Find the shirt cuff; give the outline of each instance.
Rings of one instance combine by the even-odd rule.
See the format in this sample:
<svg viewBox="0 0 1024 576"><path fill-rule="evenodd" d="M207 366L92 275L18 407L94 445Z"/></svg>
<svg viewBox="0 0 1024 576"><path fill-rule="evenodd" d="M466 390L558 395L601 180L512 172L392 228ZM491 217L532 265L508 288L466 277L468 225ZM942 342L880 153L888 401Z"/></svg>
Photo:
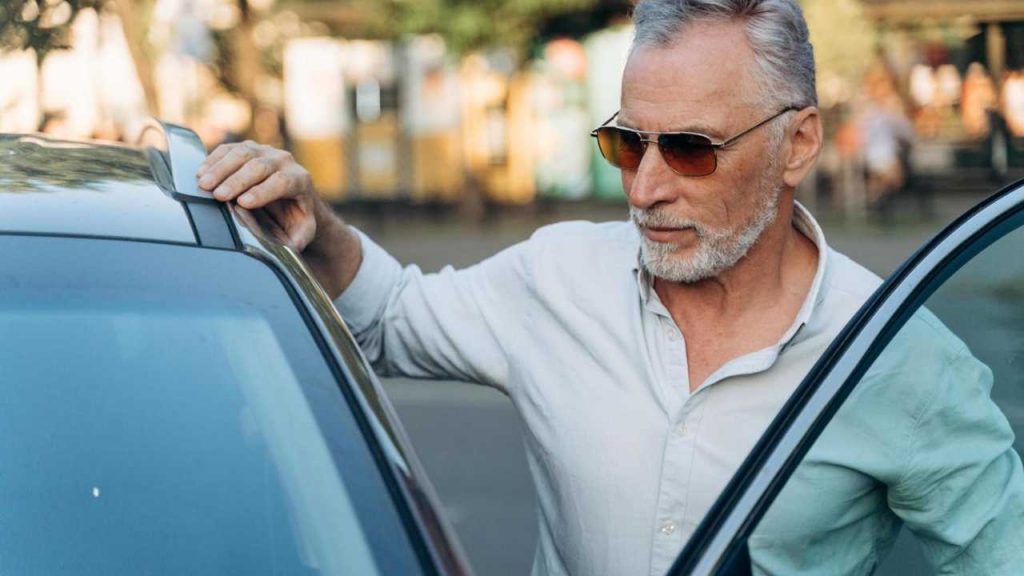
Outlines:
<svg viewBox="0 0 1024 576"><path fill-rule="evenodd" d="M360 238L362 254L362 262L353 281L333 303L353 333L359 333L370 327L376 320L382 317L392 290L400 279L402 268L399 262L360 230L350 227Z"/></svg>

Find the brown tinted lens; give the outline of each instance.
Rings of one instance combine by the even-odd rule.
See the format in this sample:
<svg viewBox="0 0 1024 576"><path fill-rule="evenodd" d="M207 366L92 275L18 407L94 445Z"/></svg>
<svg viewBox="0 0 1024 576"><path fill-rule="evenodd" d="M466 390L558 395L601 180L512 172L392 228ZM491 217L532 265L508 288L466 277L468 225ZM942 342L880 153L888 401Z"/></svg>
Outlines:
<svg viewBox="0 0 1024 576"><path fill-rule="evenodd" d="M716 168L716 158L715 151L710 140L704 136L696 134L662 134L658 139L660 151L667 165L680 175L687 176L703 176L713 173Z"/></svg>
<svg viewBox="0 0 1024 576"><path fill-rule="evenodd" d="M635 170L640 164L644 151L645 146L639 134L631 131L615 127L606 126L597 129L597 139L600 150L605 159L614 166L620 168L628 170Z"/></svg>

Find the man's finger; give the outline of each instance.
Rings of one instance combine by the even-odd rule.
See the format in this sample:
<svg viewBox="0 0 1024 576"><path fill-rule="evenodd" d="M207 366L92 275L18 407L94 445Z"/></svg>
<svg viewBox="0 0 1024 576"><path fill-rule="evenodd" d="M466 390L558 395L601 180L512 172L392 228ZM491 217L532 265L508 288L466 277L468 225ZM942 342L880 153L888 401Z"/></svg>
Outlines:
<svg viewBox="0 0 1024 576"><path fill-rule="evenodd" d="M223 144L215 148L200 165L197 171L197 177L201 177L211 166L215 164L234 148L238 144Z"/></svg>
<svg viewBox="0 0 1024 576"><path fill-rule="evenodd" d="M276 169L272 162L265 158L255 158L247 162L239 169L233 173L214 189L213 193L216 199L225 202L232 200L268 179L274 173Z"/></svg>
<svg viewBox="0 0 1024 576"><path fill-rule="evenodd" d="M240 205L250 210L263 207L277 200L293 197L295 193L292 189L290 180L281 172L274 172L262 181L248 188L237 200Z"/></svg>
<svg viewBox="0 0 1024 576"><path fill-rule="evenodd" d="M314 218L309 217L307 218L300 218L297 223L288 230L287 246L300 253L311 243L315 235L316 229L316 222Z"/></svg>
<svg viewBox="0 0 1024 576"><path fill-rule="evenodd" d="M206 190L215 190L222 182L241 168L248 162L257 157L258 150L255 144L243 143L234 146L227 151L225 155L214 164L209 164L207 169L199 180L200 187Z"/></svg>
<svg viewBox="0 0 1024 576"><path fill-rule="evenodd" d="M304 193L308 184L304 179L306 172L302 170L290 170L286 169L275 172L240 197L238 201L244 208L256 208L264 206L276 200L287 198L298 198Z"/></svg>
<svg viewBox="0 0 1024 576"><path fill-rule="evenodd" d="M316 232L316 220L313 214L312 202L308 196L300 195L293 199L268 205L265 209L258 212L266 216L272 223L275 238L283 244L300 253L312 242Z"/></svg>

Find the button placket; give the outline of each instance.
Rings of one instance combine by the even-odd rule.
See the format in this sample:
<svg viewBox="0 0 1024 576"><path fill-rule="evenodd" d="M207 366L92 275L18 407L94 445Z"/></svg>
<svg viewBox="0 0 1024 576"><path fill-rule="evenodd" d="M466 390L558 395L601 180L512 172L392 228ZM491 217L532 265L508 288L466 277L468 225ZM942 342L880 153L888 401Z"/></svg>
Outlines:
<svg viewBox="0 0 1024 576"><path fill-rule="evenodd" d="M665 455L665 467L674 466L681 476L676 481L676 485L681 489L677 497L677 509L680 516L679 521L686 521L691 485L691 474L697 464L695 460L697 456L696 446L698 441L697 434L705 406L706 394L690 396L669 428L667 445L673 446L673 450Z"/></svg>
<svg viewBox="0 0 1024 576"><path fill-rule="evenodd" d="M652 570L663 573L679 550L680 539L684 536L683 523L690 490L689 470L693 467L696 452L693 438L679 435L679 426L701 403L700 399L693 403L687 399L677 418L666 422L663 460L654 530L655 541L653 545Z"/></svg>
<svg viewBox="0 0 1024 576"><path fill-rule="evenodd" d="M660 533L666 536L670 536L674 534L677 530L677 526L675 522L670 520L662 523L662 525L660 529Z"/></svg>

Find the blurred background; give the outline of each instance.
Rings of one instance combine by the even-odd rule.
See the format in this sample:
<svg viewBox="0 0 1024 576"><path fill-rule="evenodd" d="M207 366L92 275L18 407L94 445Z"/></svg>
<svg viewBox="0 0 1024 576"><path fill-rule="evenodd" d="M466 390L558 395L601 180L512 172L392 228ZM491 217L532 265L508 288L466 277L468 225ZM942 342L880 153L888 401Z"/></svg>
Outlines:
<svg viewBox="0 0 1024 576"><path fill-rule="evenodd" d="M74 139L131 140L150 115L196 128L208 146L246 138L289 148L312 173L320 192L335 203L457 204L472 209L567 199L621 199L617 173L602 161L588 132L617 110L620 75L631 37L628 0L4 0L0 8L0 132L43 132ZM884 213L899 193L928 194L936 176L958 171L962 178L1006 180L1024 165L1024 2L1007 0L803 0L819 65L819 91L830 143L817 174L802 192L806 200L833 211Z"/></svg>
<svg viewBox="0 0 1024 576"><path fill-rule="evenodd" d="M0 0L0 132L44 132L59 138L132 142L149 115L195 128L208 147L247 138L288 149L309 169L322 196L404 262L416 262L429 272L447 264L466 266L528 236L539 224L570 218L618 220L627 215L617 172L602 160L588 132L617 110L620 78L632 33L626 0ZM1024 175L1024 0L802 0L818 62L818 87L828 143L816 172L797 194L817 214L832 245L884 277L938 229L1003 184ZM425 383L396 379L384 382L478 574L527 574L536 536L534 495L523 455L518 418L506 399L492 390L452 383Z"/></svg>

